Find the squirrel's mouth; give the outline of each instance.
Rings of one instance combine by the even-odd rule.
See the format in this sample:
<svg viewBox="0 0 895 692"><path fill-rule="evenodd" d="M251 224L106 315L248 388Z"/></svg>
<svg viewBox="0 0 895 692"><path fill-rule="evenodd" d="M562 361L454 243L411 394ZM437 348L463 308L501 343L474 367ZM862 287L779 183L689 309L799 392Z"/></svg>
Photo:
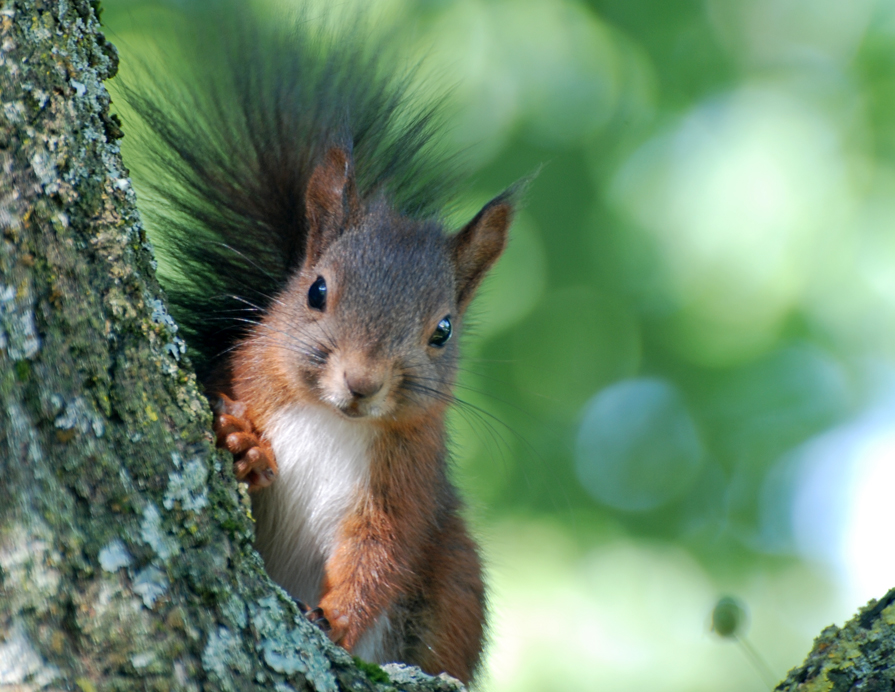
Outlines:
<svg viewBox="0 0 895 692"><path fill-rule="evenodd" d="M353 420L376 420L393 417L395 410L394 404L388 396L377 397L367 399L359 399L352 397L345 397L340 399L336 397L328 398L327 403L344 416Z"/></svg>
<svg viewBox="0 0 895 692"><path fill-rule="evenodd" d="M348 418L355 420L362 419L371 419L380 418L386 415L390 409L386 401L378 399L364 399L349 398L339 401L329 400L330 405L340 413Z"/></svg>
<svg viewBox="0 0 895 692"><path fill-rule="evenodd" d="M355 401L353 401L347 404L336 406L337 409L345 416L355 419L367 417L369 414L363 410L360 404Z"/></svg>

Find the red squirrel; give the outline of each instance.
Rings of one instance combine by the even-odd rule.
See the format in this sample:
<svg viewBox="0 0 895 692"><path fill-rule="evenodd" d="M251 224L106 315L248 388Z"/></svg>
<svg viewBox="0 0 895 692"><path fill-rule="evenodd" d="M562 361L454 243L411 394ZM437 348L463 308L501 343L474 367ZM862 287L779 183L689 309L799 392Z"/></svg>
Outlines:
<svg viewBox="0 0 895 692"><path fill-rule="evenodd" d="M358 32L328 34L262 28L243 16L203 42L193 72L178 83L150 76L139 89L129 89L129 101L148 126L153 229L163 257L162 278L205 389L215 405L214 425L219 445L233 453L235 474L251 491L257 546L270 576L306 607L307 615L350 652L373 662L405 662L470 682L481 658L485 620L485 596L478 550L463 521L461 501L449 478L445 416L451 401L464 315L481 281L503 251L514 210L514 189L497 196L455 234L448 233L438 211L454 177L431 141L438 128L433 108L408 96L409 76L382 67L379 46L359 48Z"/></svg>

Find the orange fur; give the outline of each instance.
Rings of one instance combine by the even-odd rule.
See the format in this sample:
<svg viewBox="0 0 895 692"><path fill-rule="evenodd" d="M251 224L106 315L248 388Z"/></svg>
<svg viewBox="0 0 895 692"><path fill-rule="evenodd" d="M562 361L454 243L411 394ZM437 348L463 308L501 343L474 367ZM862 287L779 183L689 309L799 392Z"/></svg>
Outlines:
<svg viewBox="0 0 895 692"><path fill-rule="evenodd" d="M378 615L398 607L399 596L423 603L412 624L414 638L418 641L410 657L426 671L435 674L445 671L462 680L470 680L481 649L484 617L484 590L477 551L458 513L458 501L443 478L443 444L441 420L433 417L410 426L385 430L378 439L372 463L371 493L343 523L339 550L327 564L323 598L320 604L325 613L332 614L333 639L350 649Z"/></svg>

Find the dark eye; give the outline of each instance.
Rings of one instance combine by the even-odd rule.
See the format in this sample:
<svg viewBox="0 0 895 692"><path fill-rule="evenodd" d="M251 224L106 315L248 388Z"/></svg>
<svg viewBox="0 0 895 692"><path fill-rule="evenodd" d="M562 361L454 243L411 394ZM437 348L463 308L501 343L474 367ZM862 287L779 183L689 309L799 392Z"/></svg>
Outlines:
<svg viewBox="0 0 895 692"><path fill-rule="evenodd" d="M435 330L429 340L429 345L439 348L443 347L451 337L452 331L450 316L445 316L438 324Z"/></svg>
<svg viewBox="0 0 895 692"><path fill-rule="evenodd" d="M308 294L308 304L310 308L323 312L325 310L326 302L326 294L327 290L326 283L323 277L318 277L314 283L310 287Z"/></svg>

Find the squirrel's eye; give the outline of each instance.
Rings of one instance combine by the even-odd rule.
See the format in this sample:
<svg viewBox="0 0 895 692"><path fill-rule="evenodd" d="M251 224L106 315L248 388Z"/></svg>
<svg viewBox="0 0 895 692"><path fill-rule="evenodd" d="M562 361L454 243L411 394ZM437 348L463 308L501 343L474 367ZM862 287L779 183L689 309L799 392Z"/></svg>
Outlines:
<svg viewBox="0 0 895 692"><path fill-rule="evenodd" d="M310 287L308 294L308 304L310 308L323 312L325 310L326 302L326 294L327 290L326 283L322 276L317 278L315 282Z"/></svg>
<svg viewBox="0 0 895 692"><path fill-rule="evenodd" d="M443 347L451 337L452 331L450 316L445 316L438 324L435 330L429 340L429 345L439 348Z"/></svg>

